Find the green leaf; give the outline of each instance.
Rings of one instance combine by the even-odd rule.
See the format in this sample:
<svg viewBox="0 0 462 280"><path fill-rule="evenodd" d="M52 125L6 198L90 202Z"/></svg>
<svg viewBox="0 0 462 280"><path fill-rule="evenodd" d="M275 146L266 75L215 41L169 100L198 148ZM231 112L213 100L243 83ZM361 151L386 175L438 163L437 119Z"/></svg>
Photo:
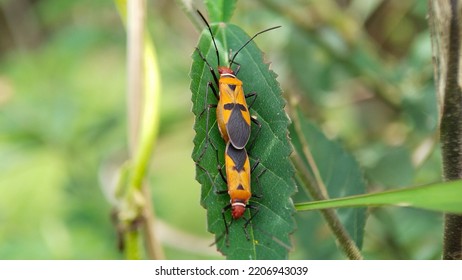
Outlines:
<svg viewBox="0 0 462 280"><path fill-rule="evenodd" d="M257 117L262 127L252 148L248 153L252 164L259 160L260 164L252 175L252 189L254 193L261 194L262 198L251 198L250 203L260 208L260 212L253 218L248 228L250 240L246 239L243 228L244 220L240 219L233 222L229 233L230 247L226 246L224 238L218 241L217 248L230 259L287 259L290 243L289 234L294 231L295 225L293 217L294 209L290 196L297 190L293 179L294 169L288 157L292 150L287 136L289 120L284 110L285 103L275 75L263 61L262 53L253 41L236 56L236 62L242 65L237 77L242 80L245 93L256 92L258 95L253 106L250 110L252 115ZM200 164L208 171L206 172L196 167L196 178L202 186L201 203L207 210L208 222L208 230L220 238L225 229L221 214L222 208L228 204L230 199L228 195L219 195L214 192L212 180L218 190L223 190L227 187L219 175L217 164L223 165L225 144L217 128L215 108L210 110L209 138L218 149L219 164L214 150L210 144ZM196 117L193 158L196 162L205 144L206 134L206 113L198 117L207 104L216 104L217 100L211 91L206 102L205 95L207 82L213 81L212 75L196 50L193 55L193 63L191 71L191 84L193 111ZM249 36L234 24L212 24L212 29L216 37L222 64L229 49L236 50L248 40ZM208 30L203 31L198 47L212 66L216 67L217 60ZM260 177L258 186L255 175L265 169L267 171ZM256 126L252 124L251 142L257 131ZM229 210L226 214L227 221L231 220ZM250 217L249 211L246 211L246 219Z"/></svg>
<svg viewBox="0 0 462 280"><path fill-rule="evenodd" d="M205 0L205 4L207 8L209 14L210 22L228 22L232 16L233 13L235 9L236 4L237 0Z"/></svg>
<svg viewBox="0 0 462 280"><path fill-rule="evenodd" d="M299 123L300 129L296 130L295 125L291 125L290 130L292 137L292 142L298 155L301 156L306 170L311 173L313 178L315 177L313 170L315 167L318 170L322 183L325 187L329 197L343 197L349 195L365 193L365 184L361 170L355 159L349 154L337 143L328 139L318 128L304 117L299 109L296 113L296 121ZM340 220L347 231L358 247L361 248L364 234L364 229L366 218L366 208L355 208L353 209L342 209L337 212ZM311 163L306 154L303 149L308 149L313 158Z"/></svg>
<svg viewBox="0 0 462 280"><path fill-rule="evenodd" d="M380 206L391 205L407 207L415 207L430 210L454 213L462 213L462 180L457 181L444 182L429 185L376 193L345 197L344 198L310 202L297 204L295 208L299 211L317 210L322 209L344 207L373 206Z"/></svg>
<svg viewBox="0 0 462 280"><path fill-rule="evenodd" d="M406 147L402 146L400 147L383 147L383 156L378 159L376 164L371 168L368 171L369 178L374 181L376 185L382 185L388 187L403 187L412 183L415 174L415 170L411 158L411 151Z"/></svg>
<svg viewBox="0 0 462 280"><path fill-rule="evenodd" d="M294 251L291 255L294 259L312 259L333 260L344 259L345 257L344 253L339 248L334 234L326 233L327 229L326 221L320 211L305 211L303 212L297 212L295 216L297 227L297 229L294 233L295 246ZM308 195L302 189L293 196L294 203L309 201ZM298 183L298 186L303 186L303 183Z"/></svg>

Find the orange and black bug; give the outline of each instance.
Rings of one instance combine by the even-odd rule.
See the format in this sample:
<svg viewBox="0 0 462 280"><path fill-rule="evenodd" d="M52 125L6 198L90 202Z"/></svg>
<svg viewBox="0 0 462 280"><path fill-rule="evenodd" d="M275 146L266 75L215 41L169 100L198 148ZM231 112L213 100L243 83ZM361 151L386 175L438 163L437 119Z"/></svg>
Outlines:
<svg viewBox="0 0 462 280"><path fill-rule="evenodd" d="M210 69L216 87L215 88L209 80L206 89L205 99L206 105L200 116L207 110L206 132L208 132L210 108L216 108L216 112L218 127L221 135L225 142L229 142L238 149L244 148L249 141L251 129L250 128L251 122L254 122L258 127L257 135L261 127L261 125L256 118L251 117L249 110L255 101L257 93L253 92L246 95L244 93L242 81L236 77L240 69L240 65L234 61L239 52L249 43L260 34L281 27L277 26L261 31L257 33L241 46L229 61L229 67L220 65L220 57L213 33L210 26L203 15L197 11L200 16L208 28L216 52L217 60L217 65L218 77L214 69L209 63L205 57L197 47L196 49L202 59ZM209 88L211 89L218 102L217 104L211 104L207 105L208 93ZM245 98L254 97L250 105L248 106ZM237 65L236 70L231 69L233 63ZM205 152L206 146L198 159L200 159Z"/></svg>
<svg viewBox="0 0 462 280"><path fill-rule="evenodd" d="M241 218L241 217L245 219L244 229L247 239L249 239L247 231L247 227L251 221L259 211L259 207L249 204L250 197L260 198L261 196L252 193L251 186L251 173L253 173L259 164L258 159L251 168L250 161L245 148L241 149L236 149L229 141L226 146L225 155L225 176L222 171L222 167L218 165L219 174L227 186L227 190L217 190L214 185L215 193L220 194L228 194L230 197L230 202L222 208L222 216L225 227L225 234L228 238L229 230L229 226L226 220L226 212L231 209L231 215L234 221ZM251 214L249 219L242 217L247 209L251 209L256 210ZM267 171L264 169L255 176L258 187L259 185L259 178ZM208 172L202 166L197 165L202 169L208 174ZM216 150L217 162L218 160L218 150Z"/></svg>
<svg viewBox="0 0 462 280"><path fill-rule="evenodd" d="M293 231L294 223L291 216L293 211L289 196L295 188L291 178L293 170L288 159L290 145L286 137L288 120L282 109L284 104L279 86L274 74L263 60L262 52L253 41L248 44L233 58L237 63L228 63L233 56L250 38L242 29L235 25L226 23L211 23L210 25L214 39L212 39L208 29L204 28L197 47L193 54L193 63L190 71L193 111L196 116L193 160L204 168L197 166L196 179L201 185L201 204L207 211L207 225L210 232L214 233L218 250L231 258L243 258L244 254L252 258L257 258L263 254L277 258L287 253L285 249L278 247L274 242L289 244L289 234ZM226 145L218 129L218 122L215 111L220 97L219 84L220 74L217 66L225 65L234 70L234 76L241 80L243 87L243 94L251 115L256 115L262 126L261 130L252 122L250 137L245 147L251 168L258 157L262 160L251 175L251 196L244 208L243 215L238 219L232 218L232 209L231 196L228 190L236 190L235 180L227 179L225 172L225 154ZM260 178L258 182L256 176L261 169L269 169ZM218 149L219 160L215 160L213 146ZM226 186L219 178L221 174L226 178ZM257 92L259 96L249 97L250 92ZM222 167L222 174L218 172L218 163ZM242 230L247 230L246 241ZM254 194L262 194L261 200ZM220 55L213 54L218 49ZM206 123L205 113L209 114ZM236 193L232 192L232 196L237 198ZM231 48L232 54L226 55ZM236 163L228 166L240 166ZM226 246L231 242L233 247ZM229 145L236 148L230 141ZM267 141L267 147L262 141ZM217 45L214 49L213 41ZM260 133L256 138L258 129ZM208 98L204 99L204 93Z"/></svg>
<svg viewBox="0 0 462 280"><path fill-rule="evenodd" d="M259 164L258 160L250 169L250 162L245 148L243 149L237 149L228 142L225 152L225 165L226 179L224 176L220 166L219 171L222 178L226 183L228 187L227 193L230 195L230 202L223 210L225 211L231 208L232 217L235 219L239 219L244 213L247 207L251 207L248 203L252 195L251 188L251 174Z"/></svg>
<svg viewBox="0 0 462 280"><path fill-rule="evenodd" d="M221 66L220 57L215 37L210 26L202 14L197 11L207 27L217 56L217 68L212 67L199 48L195 49L212 75L213 81L209 81L206 86L204 108L197 118L200 118L207 110L205 144L195 164L204 171L212 182L216 194L229 194L230 202L222 208L221 214L224 222L226 239L228 244L229 227L233 221L241 218L245 219L244 228L247 239L249 239L247 228L251 221L259 211L258 207L249 202L250 197L259 197L251 192L251 174L259 164L258 160L251 168L249 158L245 146L252 147L262 126L256 118L252 117L249 111L256 99L258 93L252 92L245 95L243 87L243 82L236 77L241 66L234 60L240 51L250 43L254 38L263 33L280 27L274 27L259 32L245 42L234 54L229 61L229 66ZM216 151L220 175L227 186L227 190L218 190L208 171L199 164L207 149L210 144ZM209 135L210 109L216 107L216 119L221 137L227 143L224 155L226 177L223 172L218 156L219 152ZM217 100L217 104L208 104L208 97L210 89ZM258 126L256 133L249 144L251 130L251 122ZM226 213L231 209L232 222L226 222ZM253 176L259 186L259 177L267 170L265 169L256 176ZM243 216L247 208L251 210L250 217ZM248 106L246 99L253 97ZM236 65L235 70L231 69L234 63Z"/></svg>

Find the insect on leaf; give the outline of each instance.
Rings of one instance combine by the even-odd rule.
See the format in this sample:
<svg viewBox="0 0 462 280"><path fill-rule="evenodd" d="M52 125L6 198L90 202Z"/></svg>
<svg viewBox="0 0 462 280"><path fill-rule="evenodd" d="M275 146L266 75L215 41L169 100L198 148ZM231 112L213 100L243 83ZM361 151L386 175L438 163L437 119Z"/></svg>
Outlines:
<svg viewBox="0 0 462 280"><path fill-rule="evenodd" d="M236 4L236 0L205 0L205 3L207 7L208 13L209 11L210 20L213 22L228 22L232 16L233 13L235 9Z"/></svg>
<svg viewBox="0 0 462 280"><path fill-rule="evenodd" d="M258 207L259 211L247 228L249 239L248 241L244 232L244 219L234 220L229 228L229 247L223 237L225 228L221 213L223 208L229 203L230 198L228 194L217 194L215 190L226 190L226 185L220 176L217 167L224 164L225 141L221 138L217 125L215 108L210 108L209 131L206 131L206 114L204 110L208 104L218 104L214 95L209 89L207 101L205 98L208 81L213 82L213 75L196 50L193 55L193 62L190 75L192 80L190 87L192 92L193 112L196 116L193 160L197 162L206 144L206 133L218 152L218 163L214 147L209 145L199 163L206 171L196 167L196 178L202 186L201 193L201 205L207 209L208 230L216 235L218 250L230 259L286 259L291 245L289 235L295 228L293 216L294 208L291 198L296 189L293 178L294 170L289 158L292 149L287 136L289 120L284 110L285 102L282 97L275 73L269 70L269 65L263 62L263 55L254 42L250 42L238 55L235 61L241 65L240 70L237 76L243 83L245 93L256 92L258 96L249 112L258 119L262 126L252 147L248 152L252 166L258 159L260 163L252 175L252 193L262 196L250 198L250 204ZM238 50L250 37L236 25L220 23L211 25L220 53L221 64L227 65L226 53L230 50ZM217 60L209 32L205 29L200 38L198 47L212 67L216 70ZM247 148L258 130L256 125L252 124L251 136ZM254 213L254 209L248 209L245 214L246 219L250 219L250 212ZM231 221L230 211L226 211L227 222ZM257 175L267 169L259 178L257 183Z"/></svg>

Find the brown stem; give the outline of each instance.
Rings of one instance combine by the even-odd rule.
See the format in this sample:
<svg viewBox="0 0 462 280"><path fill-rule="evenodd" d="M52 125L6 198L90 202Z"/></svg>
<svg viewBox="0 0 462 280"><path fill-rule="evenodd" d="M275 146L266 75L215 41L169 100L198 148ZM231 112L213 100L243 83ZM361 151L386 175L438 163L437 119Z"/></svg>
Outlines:
<svg viewBox="0 0 462 280"><path fill-rule="evenodd" d="M316 200L324 200L329 199L326 187L315 162L310 150L309 145L302 136L303 134L301 130L300 122L296 116L293 119L295 127L299 136L305 157L308 161L312 171L307 170L300 157L296 152L292 158L297 171L298 171L301 179L312 197ZM334 209L326 209L324 210L320 210L322 214L327 222L329 227L336 237L339 244L349 259L356 260L362 260L363 258L360 251L339 219Z"/></svg>
<svg viewBox="0 0 462 280"><path fill-rule="evenodd" d="M458 0L445 1L437 0L429 0L430 16L430 27L432 38L432 44L435 63L435 75L438 94L442 103L442 111L440 127L440 136L443 166L443 176L445 181L450 181L462 178L462 91L458 83L460 56L460 28ZM445 215L443 259L462 259L462 216L447 213Z"/></svg>
<svg viewBox="0 0 462 280"><path fill-rule="evenodd" d="M165 256L161 245L154 230L155 228L155 222L156 220L154 210L152 206L151 199L150 191L148 185L143 184L142 190L143 194L146 199L142 214L144 223L144 228L146 247L149 258L154 260L165 259Z"/></svg>

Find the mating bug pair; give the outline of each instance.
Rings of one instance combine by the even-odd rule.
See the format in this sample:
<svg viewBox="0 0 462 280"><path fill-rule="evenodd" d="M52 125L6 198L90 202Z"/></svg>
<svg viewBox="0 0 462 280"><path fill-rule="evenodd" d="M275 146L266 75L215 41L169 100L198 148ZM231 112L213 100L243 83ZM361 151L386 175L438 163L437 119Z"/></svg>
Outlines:
<svg viewBox="0 0 462 280"><path fill-rule="evenodd" d="M236 77L241 66L234 61L239 52L259 34L278 28L279 26L267 29L257 33L240 47L229 61L229 66L221 66L219 54L214 35L208 23L202 14L198 10L198 13L208 28L217 55L217 69L218 75L198 48L196 50L212 74L213 82L209 81L206 87L204 110L198 115L200 119L206 111L206 142L196 162L197 166L207 173L213 184L208 171L199 164L210 144L215 150L219 174L227 186L227 190L219 190L214 186L215 194L228 194L231 202L222 208L222 217L224 222L226 241L229 246L228 234L232 219L229 226L224 214L231 209L231 215L234 220L241 218L245 219L244 230L248 240L247 227L258 212L258 207L248 203L251 197L260 197L251 192L251 175L259 164L258 159L251 168L246 148L247 143L250 151L260 131L261 125L257 119L251 116L249 111L256 99L257 93L244 94L243 83ZM218 150L209 137L209 126L210 112L211 108L216 108L216 118L221 136L226 143L225 156L225 166L226 178L219 162ZM217 100L217 104L207 104L209 88ZM252 121L258 128L253 138L249 143ZM254 210L249 219L243 216L247 208ZM255 178L258 184L259 178L267 169L263 169ZM253 98L248 106L246 98ZM235 71L231 68L233 64L237 65Z"/></svg>

